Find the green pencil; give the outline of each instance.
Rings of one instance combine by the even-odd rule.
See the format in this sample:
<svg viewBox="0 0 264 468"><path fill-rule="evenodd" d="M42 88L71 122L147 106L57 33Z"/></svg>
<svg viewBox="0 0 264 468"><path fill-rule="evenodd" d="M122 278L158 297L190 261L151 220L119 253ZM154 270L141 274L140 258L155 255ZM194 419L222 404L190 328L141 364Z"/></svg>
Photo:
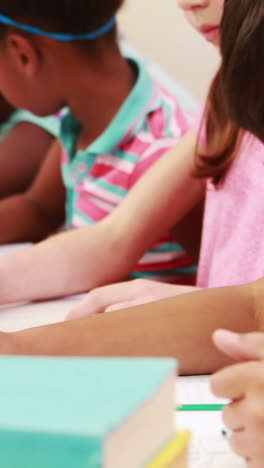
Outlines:
<svg viewBox="0 0 264 468"><path fill-rule="evenodd" d="M176 410L181 411L221 411L224 407L226 405L222 404L183 404L185 405L180 405L175 408Z"/></svg>

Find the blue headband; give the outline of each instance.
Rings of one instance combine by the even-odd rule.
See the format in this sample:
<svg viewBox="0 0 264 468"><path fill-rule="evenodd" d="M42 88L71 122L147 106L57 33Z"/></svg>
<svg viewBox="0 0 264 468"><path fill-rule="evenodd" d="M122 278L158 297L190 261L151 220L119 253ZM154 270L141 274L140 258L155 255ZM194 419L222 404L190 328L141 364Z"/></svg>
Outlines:
<svg viewBox="0 0 264 468"><path fill-rule="evenodd" d="M116 19L113 18L103 26L95 31L90 33L82 34L53 33L32 26L17 22L8 17L4 15L0 14L0 24L17 27L23 31L36 35L41 36L45 36L55 40L64 42L80 40L93 40L100 37L104 35L112 29L116 23Z"/></svg>

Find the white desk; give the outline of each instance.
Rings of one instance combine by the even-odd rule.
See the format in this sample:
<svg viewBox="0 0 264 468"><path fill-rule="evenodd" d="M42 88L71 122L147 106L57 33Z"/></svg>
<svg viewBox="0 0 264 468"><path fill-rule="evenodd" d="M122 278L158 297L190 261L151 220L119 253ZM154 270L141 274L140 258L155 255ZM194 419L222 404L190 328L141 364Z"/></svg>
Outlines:
<svg viewBox="0 0 264 468"><path fill-rule="evenodd" d="M193 440L191 450L190 468L245 468L245 463L231 453L227 439L223 437L221 433L223 426L221 419L221 412L177 412L175 415L175 423L177 427L190 429L193 434ZM0 307L0 330L5 331L17 331L25 328L29 328L46 324L62 321L79 298L79 296L56 301L36 303L13 307ZM209 377L182 377L177 381L175 398L176 404L191 403L218 403L209 392Z"/></svg>
<svg viewBox="0 0 264 468"><path fill-rule="evenodd" d="M231 453L229 448L227 439L222 436L221 431L223 428L220 412L175 412L175 423L177 427L186 428L191 430L193 434L193 439L191 453L190 468L241 468L245 467L245 463ZM56 301L32 303L21 306L0 307L0 330L10 332L63 321L68 312L70 311L80 296L76 296ZM197 377L193 378L181 378L177 381L176 394L176 404L180 404L188 402L193 403L211 403L212 396L209 393L209 378L205 377L202 378ZM0 247L0 255L4 255L28 246L27 244L20 246L16 246Z"/></svg>
<svg viewBox="0 0 264 468"><path fill-rule="evenodd" d="M27 328L31 328L39 326L46 325L63 321L68 313L82 296L73 296L73 297L45 302L46 301L20 305L0 306L0 331L11 332L19 331Z"/></svg>
<svg viewBox="0 0 264 468"><path fill-rule="evenodd" d="M177 427L186 428L191 430L193 435L191 450L190 464L189 468L245 468L246 465L244 461L233 454L229 446L227 437L222 436L222 431L224 428L222 421L222 415L220 411L208 412L179 412L175 414L175 420ZM177 404L192 403L196 404L205 403L209 404L216 403L226 403L217 399L211 394L209 387L209 377L205 376L197 377L181 377L176 384L176 400Z"/></svg>

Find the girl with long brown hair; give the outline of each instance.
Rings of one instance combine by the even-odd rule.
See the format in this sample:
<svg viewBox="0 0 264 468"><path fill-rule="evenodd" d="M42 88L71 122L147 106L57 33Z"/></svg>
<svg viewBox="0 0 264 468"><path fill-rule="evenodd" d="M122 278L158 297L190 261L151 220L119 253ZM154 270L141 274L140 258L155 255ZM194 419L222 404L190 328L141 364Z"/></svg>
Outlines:
<svg viewBox="0 0 264 468"><path fill-rule="evenodd" d="M263 265L264 249L262 230L264 185L260 171L264 169L262 162L264 152L262 143L239 128L229 117L222 81L221 68L211 86L205 109L196 130L191 130L182 141L147 174L119 207L103 221L94 226L49 239L29 251L1 260L0 267L3 278L1 285L1 302L38 299L82 292L126 278L144 252L156 241L160 234L183 218L206 195L203 235L197 286L201 288L235 285L258 279L264 275ZM181 287L160 283L149 282L144 280L114 285L92 292L75 312L71 314L71 318L106 310L110 304L121 303L126 306L149 301L190 291ZM224 7L224 0L179 0L179 4L194 27L216 46L220 44L220 25ZM27 271L27 282L21 282L20 269ZM80 267L80 258L90 259ZM229 6L228 1L224 10L228 13ZM255 16L251 16L249 21L255 22ZM41 280L45 271L45 283ZM161 251L157 254L161 256L165 253ZM59 275L61 282L55 281ZM66 264L72 267L61 268ZM104 249L97 248L104 244Z"/></svg>
<svg viewBox="0 0 264 468"><path fill-rule="evenodd" d="M240 14L235 15L232 2L220 0L179 0L179 5L184 11L189 22L211 42L219 46L221 39L224 59L211 85L206 104L196 126L196 131L192 130L172 152L150 171L137 188L115 214L115 222L120 225L117 216L125 226L126 211L134 221L132 229L134 242L127 255L129 259L164 225L171 225L182 217L190 207L198 203L206 189L206 202L203 226L203 235L199 266L197 286L201 288L207 288L240 284L257 279L264 276L263 209L262 202L264 194L263 178L264 174L264 148L262 143L244 130L229 116L229 108L232 104L233 92L225 93L225 87L231 86L233 82L244 83L244 79L235 63L235 52L238 61L241 54L249 64L253 61L263 29L263 6L261 1L251 3L250 14L246 14L247 0L242 1ZM115 284L92 291L78 308L70 314L70 318L81 316L95 312L110 311L160 299L191 290L176 286L160 283L154 285L144 279L135 282ZM246 102L254 97L254 84L242 90ZM248 112L256 121L259 107L254 108L253 103ZM242 54L238 48L248 40L250 43L249 50ZM138 195L145 192L145 204L136 203ZM223 33L220 38L220 24L223 8L225 12L223 20ZM141 212L145 214L144 222L138 227ZM234 29L239 35L239 40L235 41ZM242 119L242 110L240 105L238 112ZM230 28L230 18L232 18L232 28ZM228 72L228 63L232 70ZM166 185L161 183L166 180Z"/></svg>
<svg viewBox="0 0 264 468"><path fill-rule="evenodd" d="M0 354L22 354L95 356L110 355L165 356L172 355L180 359L182 373L208 373L229 362L212 346L211 333L217 327L226 327L241 332L257 330L264 331L264 279L246 285L221 288L179 296L171 299L110 314L101 315L13 334L1 334ZM213 336L216 346L234 359L254 361L224 369L213 378L213 389L217 395L234 400L224 411L224 420L232 432L231 445L236 452L247 460L249 468L262 468L264 455L264 403L263 384L264 340L261 334L238 335L227 332L219 331ZM249 128L261 137L261 114L259 123L255 109L242 109L242 114L238 112L240 105L232 93L224 95L221 89L221 74L218 74L215 86L216 93L211 89L210 96L216 98L206 107L207 123L207 137L197 155L196 174L200 176L207 172L215 182L208 187L217 197L221 190L226 191L226 205L233 204L235 209L240 196L246 204L249 188L255 192L258 173L246 164L248 159L257 159L263 150L263 145L244 134L228 116L227 108L233 109L233 116L237 115L239 123L243 120L245 128ZM223 24L233 27L233 17L227 14L231 11L239 14L240 8L247 6L243 11L243 22L246 26L245 46L255 26L255 16L250 14L254 6L252 0L227 0ZM232 179L226 187L229 174L234 167L240 170L237 182L239 188L238 197L232 200ZM210 131L218 120L226 131L225 138L214 140ZM252 242L261 242L247 223L246 211L241 214L241 225L252 234ZM255 75L249 70L249 89L254 86ZM254 71L258 65L252 48L253 55L249 61ZM158 163L164 174L171 159L166 158L165 164ZM258 29L261 38L264 25L262 12ZM160 203L164 206L171 200L167 194ZM262 0L254 0L261 15ZM182 167L180 176L188 172L188 163ZM209 152L214 146L218 149L217 158ZM255 176L248 187L249 169ZM244 157L240 160L245 140L247 144ZM232 81L222 81L229 91ZM226 266L226 270L233 268L231 260ZM147 179L151 180L155 174L154 169ZM224 236L219 223L219 237ZM250 96L245 95L245 101L250 102ZM251 263L259 260L250 256ZM198 181L195 189L200 193ZM223 247L228 240L227 236L223 241ZM193 190L193 199L198 198ZM227 49L224 63L229 54ZM227 152L228 145L233 151ZM261 171L261 163L256 167ZM221 211L217 211L217 215L221 216ZM182 184L181 190L187 187ZM253 203L252 212L256 209ZM243 266L243 255L240 262ZM218 105L222 112L218 113ZM230 219L231 227L234 219ZM207 33L213 34L213 29ZM190 0L189 5L195 2Z"/></svg>
<svg viewBox="0 0 264 468"><path fill-rule="evenodd" d="M180 358L183 373L209 373L228 361L213 348L210 338L213 329L220 327L242 331L263 330L264 320L261 304L264 293L263 280L240 286L210 290L212 286L235 285L263 277L263 238L261 231L263 188L260 170L264 170L262 162L263 146L258 140L236 128L229 119L221 88L214 83L200 128L199 138L192 129L179 145L159 162L141 181L137 187L104 223L100 223L93 229L84 229L63 237L60 251L56 250L58 246L58 238L53 238L28 251L1 259L0 266L0 298L2 303L26 299L33 299L79 291L85 284L87 288L124 276L141 253L163 230L172 225L197 204L204 195L208 178L203 242L199 276L199 284L207 291L183 295L166 301L111 314L104 314L10 336L1 335L1 351L11 353L99 355L172 355ZM222 0L180 0L190 20L206 37L218 42L223 4ZM110 298L105 288L90 294L77 314L89 313L96 309L101 311L117 297ZM80 259L78 239L87 243L86 255L89 261L76 276L67 265L67 257L75 265ZM93 247L106 235L112 240L114 263L107 265L109 254L107 250L100 252ZM151 292L153 301L159 294L159 283L150 282L146 288ZM126 299L130 293L133 298L133 287L139 283L125 284ZM40 274L34 266L40 262L45 275L44 284L40 280ZM57 251L57 262L54 271L50 268L53 258L52 253ZM53 285L54 277L59 270L62 280ZM21 271L27 271L26 281L19 281ZM163 296L175 295L177 288L172 290L163 292ZM113 287L122 288L122 284L109 287L113 293ZM219 121L220 131L216 125L215 118ZM234 151L227 152L228 145ZM60 265L59 255L64 261Z"/></svg>

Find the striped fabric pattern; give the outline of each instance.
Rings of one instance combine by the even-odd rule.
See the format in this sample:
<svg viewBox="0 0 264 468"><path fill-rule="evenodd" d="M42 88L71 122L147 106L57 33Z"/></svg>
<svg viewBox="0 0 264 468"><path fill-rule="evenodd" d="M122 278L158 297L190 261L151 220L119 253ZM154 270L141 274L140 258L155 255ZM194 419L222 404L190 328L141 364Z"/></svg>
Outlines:
<svg viewBox="0 0 264 468"><path fill-rule="evenodd" d="M67 225L69 229L75 229L99 222L115 209L142 175L169 149L173 148L188 129L188 122L189 114L181 108L176 99L151 78L141 63L133 59L132 64L138 71L138 79L136 85L116 116L102 135L84 151L75 152L80 130L80 125L69 112L63 119L61 130L61 139L63 148L62 161L62 170L64 182L67 189ZM167 232L162 237L144 256L131 274L130 278L147 278L183 284L195 284L196 268L182 248Z"/></svg>

